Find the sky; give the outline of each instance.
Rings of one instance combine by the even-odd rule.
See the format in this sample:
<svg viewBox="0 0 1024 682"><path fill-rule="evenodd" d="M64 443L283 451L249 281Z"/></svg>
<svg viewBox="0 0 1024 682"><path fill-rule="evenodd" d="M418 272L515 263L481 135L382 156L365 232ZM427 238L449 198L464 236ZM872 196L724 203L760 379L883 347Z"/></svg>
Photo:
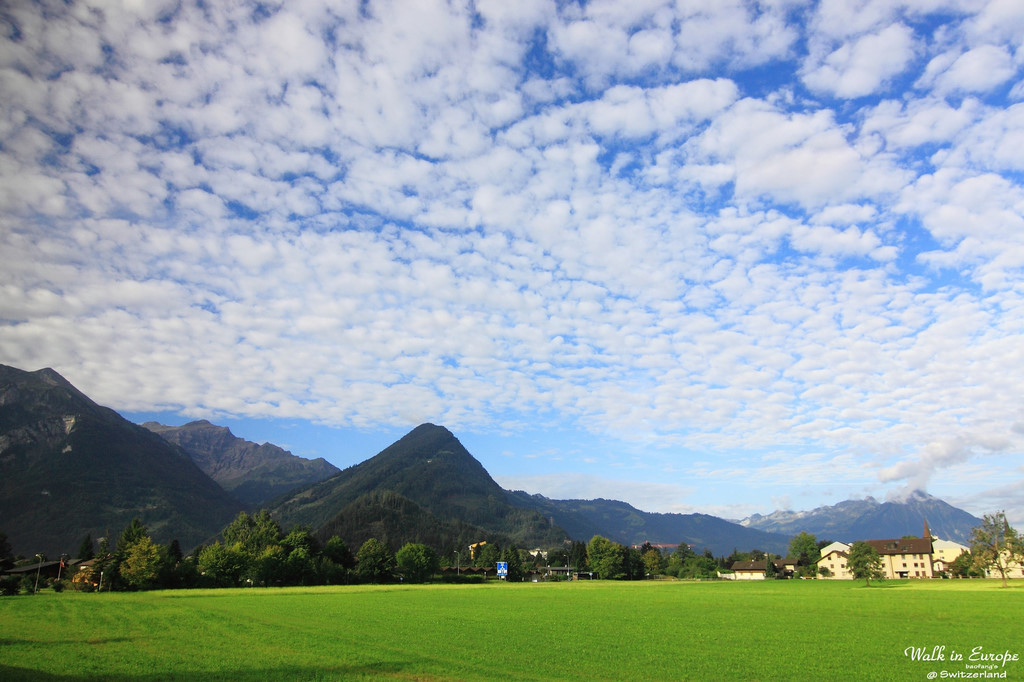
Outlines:
<svg viewBox="0 0 1024 682"><path fill-rule="evenodd" d="M1024 525L1024 5L1017 0L652 0L573 2L538 0L290 2L13 0L0 7L0 362L30 371L50 366L95 400L134 420L179 424L204 417L256 442L268 441L344 468L370 457L422 422L447 426L503 487L559 498L614 498L648 511L714 514L728 519L862 498L893 499L919 488L980 516L999 510Z"/></svg>

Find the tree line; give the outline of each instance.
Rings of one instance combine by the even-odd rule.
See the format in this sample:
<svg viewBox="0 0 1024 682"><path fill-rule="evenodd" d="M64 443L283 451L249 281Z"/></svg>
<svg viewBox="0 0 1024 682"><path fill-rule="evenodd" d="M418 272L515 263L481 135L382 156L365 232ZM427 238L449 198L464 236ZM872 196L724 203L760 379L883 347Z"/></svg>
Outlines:
<svg viewBox="0 0 1024 682"><path fill-rule="evenodd" d="M220 533L220 539L184 555L176 539L165 545L155 542L144 524L136 517L115 539L104 537L95 542L89 534L83 540L73 565L59 582L44 580L43 587L89 591L111 591L216 587L258 587L428 581L442 573L442 564L458 567L454 575L444 575L442 579L456 581L478 580L495 575L498 562L506 564L505 581L524 581L530 573L549 566L565 568L561 575L585 574L602 579L633 580L662 575L687 578L715 577L725 559L715 559L708 550L699 555L684 543L667 555L649 543L635 549L596 535L589 543L574 541L534 555L511 544L502 545L493 541L445 553L444 558L432 547L422 543L407 543L395 551L379 539L369 538L354 552L336 534L322 544L308 526L295 526L286 534L266 510L253 514L242 512ZM0 589L9 594L33 591L27 576L20 579L11 576L0 581ZM4 557L11 554L5 538L0 538Z"/></svg>
<svg viewBox="0 0 1024 682"><path fill-rule="evenodd" d="M208 587L258 587L428 581L442 572L442 557L433 547L411 541L395 551L376 538L367 539L355 553L336 534L321 544L308 526L295 526L286 534L266 510L252 514L242 512L221 532L221 540L199 547L185 557L176 539L165 545L154 542L138 517L123 529L115 542L102 537L97 545L89 534L83 540L76 558L82 562L61 581L48 582L55 591L67 586L82 591L136 590ZM445 554L445 561L478 576L480 569L492 572L499 561L507 565L506 581L523 581L530 571L559 566L565 573L611 580L636 580L661 576L689 579L713 579L737 561L766 561L766 577L773 577L773 559L782 558L756 549L716 559L708 549L698 554L686 542L667 553L649 543L631 548L596 534L588 543L577 541L554 547L536 556L511 544L504 546L491 542ZM1024 543L1003 512L984 516L983 523L972 531L970 551L962 553L947 569L952 577L981 577L988 571L1001 575L1004 584L1013 565L1024 565ZM817 541L813 534L802 532L790 540L789 557L796 560L799 576L816 577L821 548L830 541ZM882 579L881 558L871 545L859 540L851 545L847 564L855 579ZM0 594L35 591L31 575L0 578ZM0 532L0 563L10 568L14 558L5 535ZM460 571L448 580L474 580Z"/></svg>

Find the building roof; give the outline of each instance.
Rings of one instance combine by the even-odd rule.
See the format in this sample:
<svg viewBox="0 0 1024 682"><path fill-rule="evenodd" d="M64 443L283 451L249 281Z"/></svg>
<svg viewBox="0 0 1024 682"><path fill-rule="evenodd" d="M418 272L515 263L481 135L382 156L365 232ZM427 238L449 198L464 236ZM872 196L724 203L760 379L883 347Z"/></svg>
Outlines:
<svg viewBox="0 0 1024 682"><path fill-rule="evenodd" d="M763 572L766 568L766 564L765 560L761 560L757 561L740 561L734 562L731 566L731 570L736 572L741 571L758 571Z"/></svg>
<svg viewBox="0 0 1024 682"><path fill-rule="evenodd" d="M730 568L734 571L760 571L762 572L766 570L766 560L758 560L756 561L738 561L733 563ZM787 566L797 566L798 559L786 558L788 559L776 559L772 562L775 567L780 570Z"/></svg>
<svg viewBox="0 0 1024 682"><path fill-rule="evenodd" d="M58 566L61 562L59 560L36 562L31 564L27 564L11 568L3 573L10 575L16 575L34 573L41 570L51 569ZM71 565L71 562L65 562L64 567Z"/></svg>
<svg viewBox="0 0 1024 682"><path fill-rule="evenodd" d="M930 538L898 538L900 539L866 540L865 542L872 547L881 555L910 554L932 554L932 542Z"/></svg>

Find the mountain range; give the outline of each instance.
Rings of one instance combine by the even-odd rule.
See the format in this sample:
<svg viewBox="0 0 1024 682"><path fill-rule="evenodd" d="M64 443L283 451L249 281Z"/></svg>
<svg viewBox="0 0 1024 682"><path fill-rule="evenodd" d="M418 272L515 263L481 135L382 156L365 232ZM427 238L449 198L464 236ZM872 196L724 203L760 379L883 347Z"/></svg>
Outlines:
<svg viewBox="0 0 1024 682"><path fill-rule="evenodd" d="M871 496L861 500L847 500L832 506L820 507L810 511L777 511L767 515L753 515L739 522L742 526L790 536L806 531L818 537L849 543L865 538L898 538L908 535L919 536L923 531L923 521L927 520L931 533L940 538L968 545L971 529L981 524L980 519L937 498L918 490L911 492L904 500L879 502Z"/></svg>
<svg viewBox="0 0 1024 682"><path fill-rule="evenodd" d="M168 426L154 422L145 422L142 426L181 447L205 473L240 501L248 506L259 506L278 496L302 486L320 481L338 473L339 469L322 458L311 460L296 456L286 450L269 443L259 444L236 437L227 427L214 425L204 419L179 426Z"/></svg>
<svg viewBox="0 0 1024 682"><path fill-rule="evenodd" d="M131 423L109 408L99 406L50 368L30 373L0 364L0 528L16 551L54 555L74 552L88 533L95 539L117 535L136 515L146 524L155 540L164 543L176 538L184 546L192 546L217 534L244 506L210 478L181 449L148 430Z"/></svg>
<svg viewBox="0 0 1024 682"><path fill-rule="evenodd" d="M422 542L444 552L482 540L545 548L601 535L623 544L689 545L721 556L754 548L785 555L790 537L805 529L821 539L839 540L920 535L925 517L937 536L962 540L980 520L920 492L905 504L851 501L809 512L778 512L765 516L755 515L738 523L704 514L664 514L645 512L618 500L558 500L501 488L448 429L425 423L369 459L341 471L323 460L305 460L271 444L258 445L233 436L228 429L202 421L175 427L132 424L112 410L97 405L51 369L28 372L0 365L0 527L17 551L72 552L87 532L95 538L117 532L138 515L158 542L177 538L186 548L211 539L242 509L267 508L286 530L296 524L308 526L323 540L336 534L354 548L372 536L396 549L406 542Z"/></svg>

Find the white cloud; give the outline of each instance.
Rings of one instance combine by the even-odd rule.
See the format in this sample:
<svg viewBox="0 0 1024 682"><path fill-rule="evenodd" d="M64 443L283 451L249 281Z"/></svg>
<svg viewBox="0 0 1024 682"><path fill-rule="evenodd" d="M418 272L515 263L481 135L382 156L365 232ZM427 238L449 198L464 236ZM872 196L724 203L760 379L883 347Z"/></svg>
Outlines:
<svg viewBox="0 0 1024 682"><path fill-rule="evenodd" d="M965 99L957 109L942 100L936 99L923 99L906 103L889 100L884 101L868 113L862 127L862 134L877 132L883 135L887 145L896 148L912 148L930 144L942 144L955 140L961 132L982 115L982 107L976 99Z"/></svg>
<svg viewBox="0 0 1024 682"><path fill-rule="evenodd" d="M854 40L843 44L822 59L820 63L805 64L803 80L812 90L830 93L842 98L856 98L872 94L884 88L887 81L903 72L914 56L914 34L906 25L895 23L877 32L860 36Z"/></svg>
<svg viewBox="0 0 1024 682"><path fill-rule="evenodd" d="M998 451L1006 449L1010 443L1005 439L989 437L975 438L960 435L927 442L914 459L905 460L895 465L879 470L880 481L887 482L906 480L909 488L913 490L926 490L930 480L937 470L967 462L976 450Z"/></svg>
<svg viewBox="0 0 1024 682"><path fill-rule="evenodd" d="M1019 70L1006 46L982 45L960 54L949 52L937 56L930 61L923 76L917 83L918 87L932 89L939 94L958 93L985 93L1011 79Z"/></svg>
<svg viewBox="0 0 1024 682"><path fill-rule="evenodd" d="M873 196L901 184L901 172L891 167L884 157L867 157L850 144L843 129L837 125L831 113L824 111L807 114L787 114L763 102L743 99L716 119L698 139L696 161L708 160L732 164L735 170L735 191L740 197L753 200L766 195L782 202L797 202L809 206Z"/></svg>
<svg viewBox="0 0 1024 682"><path fill-rule="evenodd" d="M1017 49L997 26L1016 16L1009 4L959 8L938 3L823 2L808 11L795 3L603 2L580 6L538 2L458 6L436 3L325 6L312 1L254 13L246 6L138 5L137 12L21 5L9 13L15 29L0 41L0 182L2 361L28 368L53 365L95 398L123 409L171 408L188 414L287 417L366 428L430 420L458 428L513 430L542 423L587 430L643 450L668 487L637 487L636 496L665 506L715 503L674 482L693 474L720 485L749 485L759 474L781 485L814 468L877 487L879 469L895 480L960 473L979 458L1020 451L1019 416L1005 399L1023 379L1019 351L1024 200L1019 176L1024 109L1001 93L1016 77ZM609 475L595 471L573 489L595 491ZM807 90L848 100L809 100ZM900 462L915 451L926 465ZM928 37L911 31L939 23ZM986 446L1005 432L1006 446Z"/></svg>

